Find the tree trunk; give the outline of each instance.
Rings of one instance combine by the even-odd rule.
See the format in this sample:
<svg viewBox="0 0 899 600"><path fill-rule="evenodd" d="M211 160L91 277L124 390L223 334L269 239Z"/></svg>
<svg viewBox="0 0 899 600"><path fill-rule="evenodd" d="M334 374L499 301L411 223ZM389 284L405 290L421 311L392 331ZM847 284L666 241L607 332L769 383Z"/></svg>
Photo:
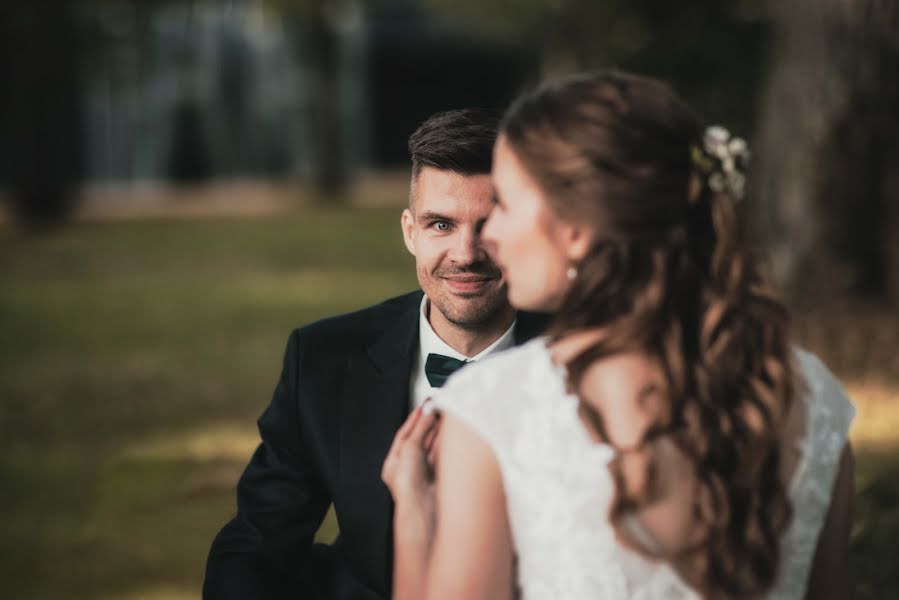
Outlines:
<svg viewBox="0 0 899 600"><path fill-rule="evenodd" d="M899 150L896 111L899 106L899 53L896 46L899 39L896 5L882 0L771 0L770 7L776 31L772 68L762 107L761 125L756 147L754 203L759 209L756 223L771 252L774 276L798 305L856 294L882 298L889 292L896 260L890 233L896 231L897 186L891 173Z"/></svg>
<svg viewBox="0 0 899 600"><path fill-rule="evenodd" d="M312 141L314 181L319 192L329 200L340 197L346 186L347 180L346 167L341 145L341 124L339 82L339 39L336 31L327 18L323 4L310 12L307 27L312 76Z"/></svg>
<svg viewBox="0 0 899 600"><path fill-rule="evenodd" d="M73 2L63 2L58 5L17 5L0 8L0 35L3 39L4 56L0 68L0 93L4 95L1 129L5 130L0 149L0 158L5 159L14 212L25 224L40 226L57 223L69 216L75 204L75 187L83 174L82 160L84 135L81 110L82 92L79 74L82 43Z"/></svg>

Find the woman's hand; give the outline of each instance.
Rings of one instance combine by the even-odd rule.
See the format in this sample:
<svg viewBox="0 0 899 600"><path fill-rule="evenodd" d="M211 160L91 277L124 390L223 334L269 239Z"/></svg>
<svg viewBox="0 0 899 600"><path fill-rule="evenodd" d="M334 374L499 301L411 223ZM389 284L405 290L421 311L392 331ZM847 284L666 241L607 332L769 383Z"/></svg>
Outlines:
<svg viewBox="0 0 899 600"><path fill-rule="evenodd" d="M415 409L397 432L382 468L382 479L388 487L397 506L397 516L414 513L425 522L429 524L433 524L434 496L434 479L437 456L436 452L440 421L428 399L422 406Z"/></svg>
<svg viewBox="0 0 899 600"><path fill-rule="evenodd" d="M436 523L436 489L435 480L437 436L439 431L439 418L427 400L421 407L415 409L397 432L382 468L382 479L388 487L395 501L394 522L394 575L393 600L421 599L424 595L430 550L434 540Z"/></svg>

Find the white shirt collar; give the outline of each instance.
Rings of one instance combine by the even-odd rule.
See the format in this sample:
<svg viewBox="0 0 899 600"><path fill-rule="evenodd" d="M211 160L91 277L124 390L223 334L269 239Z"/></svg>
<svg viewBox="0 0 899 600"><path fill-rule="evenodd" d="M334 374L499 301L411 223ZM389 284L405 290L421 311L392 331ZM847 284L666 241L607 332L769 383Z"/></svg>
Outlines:
<svg viewBox="0 0 899 600"><path fill-rule="evenodd" d="M427 317L429 305L428 297L424 296L420 305L419 324L419 354L416 358L410 380L410 409L420 405L437 390L429 384L425 371L426 360L429 353L435 353L461 360L480 360L488 355L512 346L514 342L513 332L515 324L514 321L507 331L489 346L475 356L469 358L456 351L440 338L433 329Z"/></svg>
<svg viewBox="0 0 899 600"><path fill-rule="evenodd" d="M452 348L436 334L429 322L428 316L428 297L424 294L420 308L419 331L420 364L422 369L428 354L434 353L462 360L478 361L490 354L509 348L513 345L514 341L513 333L515 325L515 320L501 336L486 348L473 357L468 357Z"/></svg>

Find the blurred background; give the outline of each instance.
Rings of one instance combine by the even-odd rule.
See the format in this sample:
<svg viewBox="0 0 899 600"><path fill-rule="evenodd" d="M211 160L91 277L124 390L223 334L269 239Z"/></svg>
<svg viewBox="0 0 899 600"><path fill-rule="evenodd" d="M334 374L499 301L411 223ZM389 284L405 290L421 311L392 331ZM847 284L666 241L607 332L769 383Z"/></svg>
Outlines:
<svg viewBox="0 0 899 600"><path fill-rule="evenodd" d="M754 151L751 197L746 201L755 235L794 311L797 337L838 372L859 410L852 434L858 458L851 562L859 598L894 598L899 585L899 165L899 9L893 0L695 0L682 4L651 0L237 0L231 1L5 0L0 7L0 588L8 598L198 598L208 544L234 511L234 486L257 441L254 421L270 400L290 329L326 315L358 308L415 287L413 264L400 241L399 216L408 192L406 138L425 117L438 110L470 106L504 107L521 91L540 81L582 69L618 67L665 78L708 119L748 138ZM336 525L328 519L319 539L333 539Z"/></svg>

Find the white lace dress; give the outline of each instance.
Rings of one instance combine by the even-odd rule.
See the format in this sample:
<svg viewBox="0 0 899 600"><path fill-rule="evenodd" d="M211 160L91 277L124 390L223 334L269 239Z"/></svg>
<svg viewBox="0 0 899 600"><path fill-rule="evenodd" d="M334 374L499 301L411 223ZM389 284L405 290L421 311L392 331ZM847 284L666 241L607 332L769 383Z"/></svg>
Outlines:
<svg viewBox="0 0 899 600"><path fill-rule="evenodd" d="M564 370L552 362L544 340L539 338L464 369L449 380L436 399L438 408L468 424L490 444L502 472L513 541L518 560L519 583L524 600L679 599L699 597L666 564L647 560L618 544L606 517L613 487L606 465L612 456L611 447L593 442L576 415L577 398L565 391ZM816 357L797 350L798 360L809 389L807 435L801 445L803 452L789 490L795 516L783 540L780 578L768 598L803 599L817 538L830 502L831 490L854 410L838 382Z"/></svg>

